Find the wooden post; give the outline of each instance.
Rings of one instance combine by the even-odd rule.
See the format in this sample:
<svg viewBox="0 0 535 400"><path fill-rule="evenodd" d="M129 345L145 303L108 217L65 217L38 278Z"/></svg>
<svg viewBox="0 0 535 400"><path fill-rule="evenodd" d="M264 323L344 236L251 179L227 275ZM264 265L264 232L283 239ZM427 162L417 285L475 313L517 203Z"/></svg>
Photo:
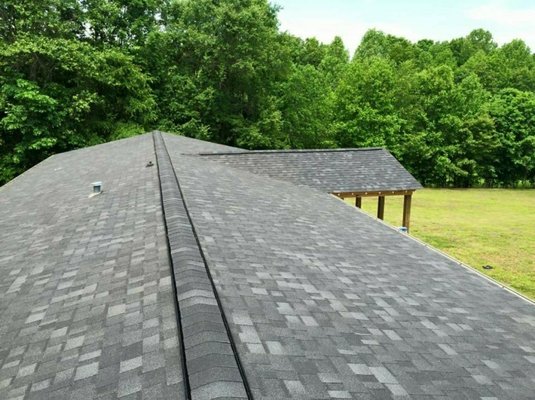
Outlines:
<svg viewBox="0 0 535 400"><path fill-rule="evenodd" d="M378 203L377 216L380 220L384 220L384 215L385 201L385 197L383 196L379 196L378 199Z"/></svg>
<svg viewBox="0 0 535 400"><path fill-rule="evenodd" d="M403 219L402 226L406 227L407 229L407 233L409 232L410 226L410 217L411 209L412 195L405 195L404 197L403 212Z"/></svg>
<svg viewBox="0 0 535 400"><path fill-rule="evenodd" d="M358 196L355 199L355 206L359 208L362 208L362 197Z"/></svg>

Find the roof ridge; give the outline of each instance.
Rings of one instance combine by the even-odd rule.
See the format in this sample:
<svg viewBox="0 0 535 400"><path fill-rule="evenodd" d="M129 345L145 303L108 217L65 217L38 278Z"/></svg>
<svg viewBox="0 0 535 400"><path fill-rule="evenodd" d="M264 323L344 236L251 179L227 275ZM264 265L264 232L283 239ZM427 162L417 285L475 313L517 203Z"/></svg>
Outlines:
<svg viewBox="0 0 535 400"><path fill-rule="evenodd" d="M205 392L217 389L217 397L230 397L238 399L251 399L252 395L220 300L194 226L188 210L182 190L163 137L158 131L153 135L160 182L162 206L168 241L177 307L177 314L182 344L187 398L215 398ZM198 354L202 354L206 362L199 365ZM229 370L235 370L232 380L227 375ZM200 384L198 378L192 378L192 375L203 376Z"/></svg>
<svg viewBox="0 0 535 400"><path fill-rule="evenodd" d="M364 148L350 148L328 149L299 149L277 150L254 150L234 152L224 152L202 153L196 154L199 156L212 156L231 155L272 154L304 153L327 153L344 152L377 151L383 150L388 152L387 148L381 147L368 147Z"/></svg>
<svg viewBox="0 0 535 400"><path fill-rule="evenodd" d="M227 152L231 153L236 151L241 152L246 152L247 150L237 147L226 144L214 142L206 140L188 136L176 133L171 133L163 131L155 130L150 132L150 133L163 135L161 137L174 138L179 138L183 140L188 141L191 143L203 144L218 147L220 148L220 150L210 151L213 153L223 152ZM196 153L185 153L189 155L194 154L198 154ZM209 150L205 152L210 153Z"/></svg>

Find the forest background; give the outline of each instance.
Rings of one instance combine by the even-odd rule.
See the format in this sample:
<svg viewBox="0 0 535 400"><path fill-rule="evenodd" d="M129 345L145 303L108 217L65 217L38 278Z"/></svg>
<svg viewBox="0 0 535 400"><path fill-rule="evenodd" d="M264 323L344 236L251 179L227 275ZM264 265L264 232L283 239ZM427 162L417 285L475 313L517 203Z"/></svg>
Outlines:
<svg viewBox="0 0 535 400"><path fill-rule="evenodd" d="M156 128L202 139L250 149L286 149L385 146L427 187L532 187L535 183L535 56L521 39L498 46L489 32L478 28L465 37L439 42L424 39L415 43L374 30L368 31L351 57L340 37L325 45L312 38L304 40L278 29L277 8L264 0L63 0L18 1L4 0L0 5L0 185L49 156L56 153L138 134Z"/></svg>

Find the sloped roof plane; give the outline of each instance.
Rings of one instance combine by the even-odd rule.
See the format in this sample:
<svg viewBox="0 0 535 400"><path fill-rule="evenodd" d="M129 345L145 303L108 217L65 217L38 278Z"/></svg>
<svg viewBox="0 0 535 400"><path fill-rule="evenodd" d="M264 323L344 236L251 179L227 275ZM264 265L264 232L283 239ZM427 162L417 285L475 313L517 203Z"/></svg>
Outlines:
<svg viewBox="0 0 535 400"><path fill-rule="evenodd" d="M261 399L403 398L426 399L501 398L530 399L535 391L535 308L526 301L323 192L249 171L196 154L230 149L190 139L155 133L54 156L0 189L0 338L0 399L40 399L103 398L198 399L238 398ZM104 194L88 198L91 181L103 180ZM155 167L146 167L148 161L155 161Z"/></svg>
<svg viewBox="0 0 535 400"><path fill-rule="evenodd" d="M408 190L413 191L422 187L410 173L386 150L382 148L366 148L364 149L306 150L232 152L221 154L202 154L202 157L220 162L230 166L273 178L288 181L297 185L312 187L328 193L376 191L397 191Z"/></svg>

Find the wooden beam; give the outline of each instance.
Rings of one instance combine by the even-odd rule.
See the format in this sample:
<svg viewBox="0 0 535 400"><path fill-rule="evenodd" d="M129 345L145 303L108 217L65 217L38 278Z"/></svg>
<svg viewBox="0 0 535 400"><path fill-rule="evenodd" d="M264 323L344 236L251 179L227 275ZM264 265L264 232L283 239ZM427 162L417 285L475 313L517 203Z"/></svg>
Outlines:
<svg viewBox="0 0 535 400"><path fill-rule="evenodd" d="M384 220L384 215L385 201L385 197L383 196L379 196L378 199L378 205L377 214L377 218L381 220Z"/></svg>
<svg viewBox="0 0 535 400"><path fill-rule="evenodd" d="M407 233L409 232L410 226L411 202L412 204L412 195L405 195L404 197L403 210L403 219L402 226L406 227L407 229Z"/></svg>
<svg viewBox="0 0 535 400"><path fill-rule="evenodd" d="M332 194L338 197L343 199L345 198L366 197L388 196L405 195L409 195L414 193L414 190L390 190L386 191L364 191L342 192L332 192Z"/></svg>
<svg viewBox="0 0 535 400"><path fill-rule="evenodd" d="M362 198L361 196L357 196L355 199L355 206L359 208L362 208Z"/></svg>

